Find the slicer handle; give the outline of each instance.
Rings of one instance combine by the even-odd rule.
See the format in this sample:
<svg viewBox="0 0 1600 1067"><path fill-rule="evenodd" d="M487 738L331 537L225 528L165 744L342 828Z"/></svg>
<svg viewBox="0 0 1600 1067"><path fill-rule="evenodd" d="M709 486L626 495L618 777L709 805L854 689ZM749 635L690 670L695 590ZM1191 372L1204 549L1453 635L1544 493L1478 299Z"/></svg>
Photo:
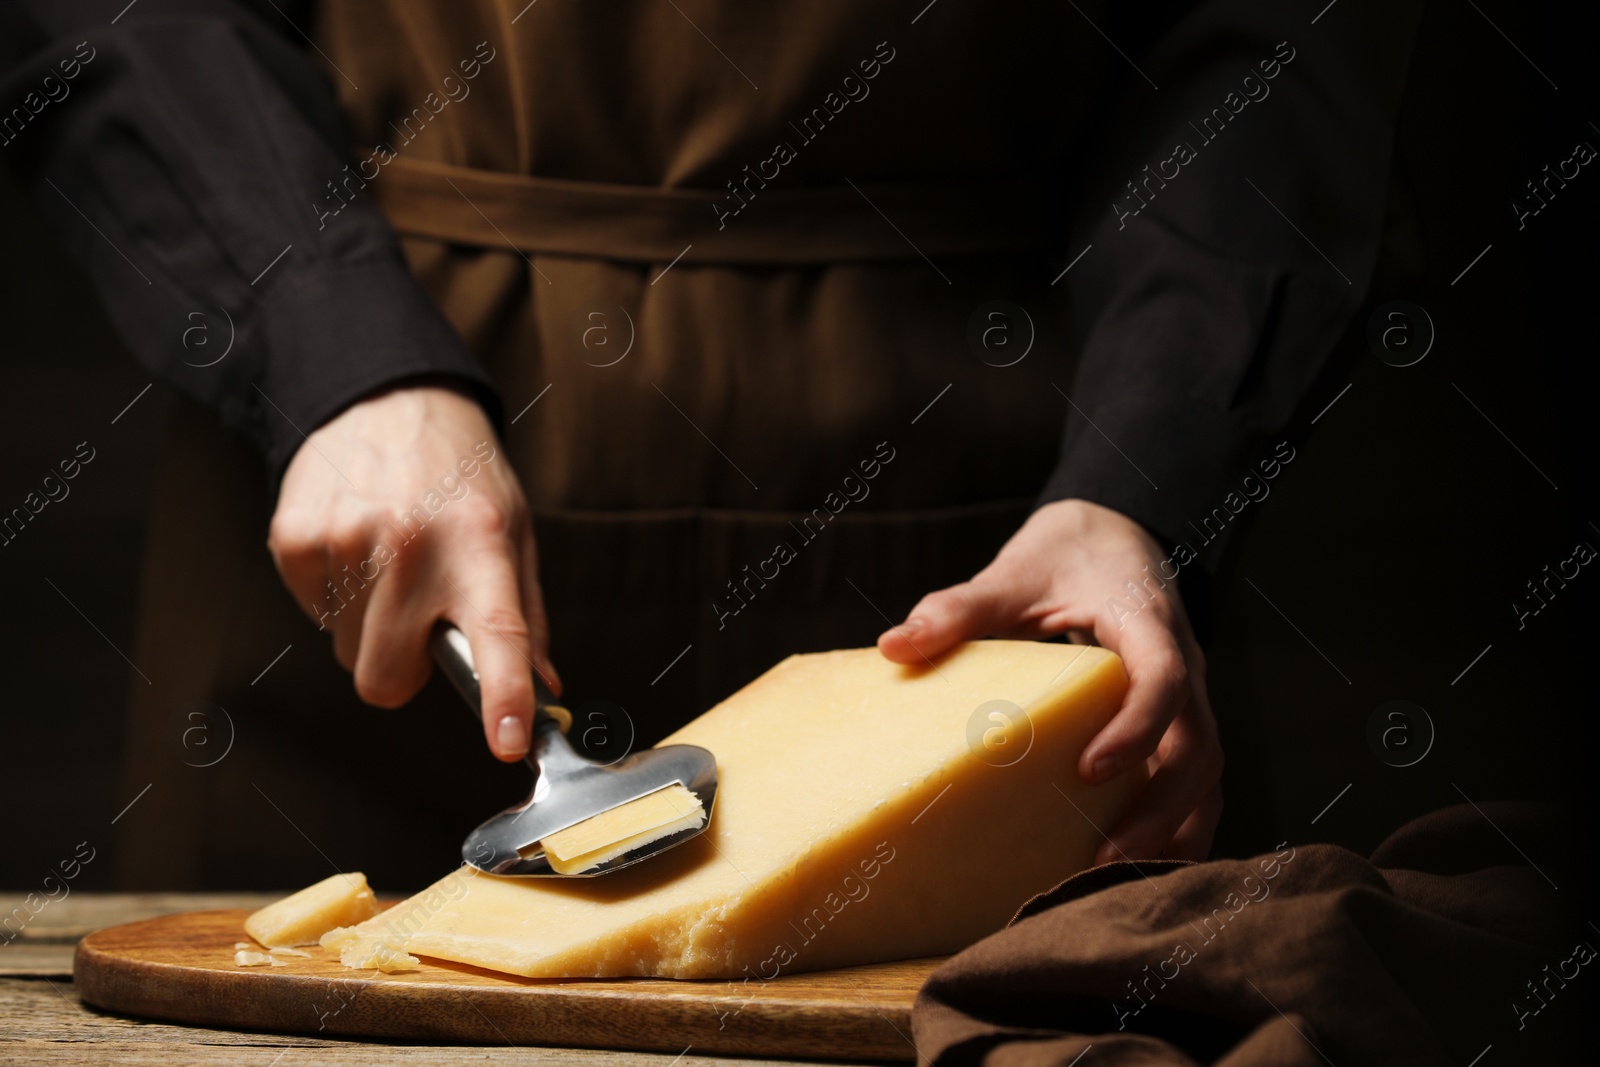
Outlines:
<svg viewBox="0 0 1600 1067"><path fill-rule="evenodd" d="M435 626L430 637L430 649L436 662L464 700L475 719L481 722L482 714L481 689L469 642L465 634L453 624L441 620ZM535 732L547 727L546 720L553 724L559 732L567 726L559 714L552 714L553 697L535 672L533 680L535 695ZM566 709L557 709L562 714Z"/></svg>

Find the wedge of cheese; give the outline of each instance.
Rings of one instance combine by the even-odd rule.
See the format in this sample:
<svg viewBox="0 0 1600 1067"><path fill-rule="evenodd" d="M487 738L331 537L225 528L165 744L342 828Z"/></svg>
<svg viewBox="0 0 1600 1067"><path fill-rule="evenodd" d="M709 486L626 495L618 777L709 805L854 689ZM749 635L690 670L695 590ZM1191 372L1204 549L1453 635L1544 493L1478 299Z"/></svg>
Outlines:
<svg viewBox="0 0 1600 1067"><path fill-rule="evenodd" d="M703 745L717 755L720 790L705 833L646 862L600 878L580 880L499 878L461 868L426 891L357 927L358 936L394 939L411 953L532 977L621 976L756 977L953 952L1002 927L1026 899L1090 865L1097 847L1143 779L1142 770L1094 789L1081 782L1075 764L1084 747L1119 707L1127 681L1120 659L1103 649L1051 643L993 641L967 644L921 669L893 665L872 648L791 657L663 742Z"/></svg>
<svg viewBox="0 0 1600 1067"><path fill-rule="evenodd" d="M316 944L323 933L340 926L353 925L378 914L380 910L362 872L353 872L334 875L255 912L245 922L246 932L265 948Z"/></svg>

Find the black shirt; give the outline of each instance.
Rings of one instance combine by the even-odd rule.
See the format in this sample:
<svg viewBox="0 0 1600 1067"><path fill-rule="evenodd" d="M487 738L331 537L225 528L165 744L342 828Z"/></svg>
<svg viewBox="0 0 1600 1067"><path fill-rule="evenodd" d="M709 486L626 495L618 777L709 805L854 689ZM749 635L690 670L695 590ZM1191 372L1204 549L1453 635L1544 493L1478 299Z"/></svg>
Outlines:
<svg viewBox="0 0 1600 1067"><path fill-rule="evenodd" d="M1073 183L1077 224L1060 260L1083 338L1059 462L1040 499L1082 498L1117 509L1173 542L1273 448L1362 302L1381 244L1392 137L1421 0L1384 4L1381 11L1343 3L1315 15L1258 0L1155 4L1134 13L1085 7L1129 68L1109 96L1088 169ZM130 349L154 373L212 408L259 447L276 475L309 432L361 397L424 374L461 383L499 416L492 384L406 268L395 238L369 198L348 205L338 225L319 232L305 200L346 163L347 144L334 96L302 29L305 5L229 0L143 0L120 11L116 0L9 0L0 7L0 157L26 184L88 273ZM297 268L272 279L272 265L292 248ZM227 361L212 365L226 340L232 344Z"/></svg>

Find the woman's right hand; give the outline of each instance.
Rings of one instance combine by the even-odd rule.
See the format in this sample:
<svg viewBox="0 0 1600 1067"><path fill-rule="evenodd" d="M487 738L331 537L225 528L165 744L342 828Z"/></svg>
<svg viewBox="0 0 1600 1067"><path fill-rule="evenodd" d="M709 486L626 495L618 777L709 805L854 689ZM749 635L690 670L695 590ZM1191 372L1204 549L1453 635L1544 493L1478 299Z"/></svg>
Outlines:
<svg viewBox="0 0 1600 1067"><path fill-rule="evenodd" d="M527 754L534 707L533 672L558 694L560 681L548 659L548 628L538 581L536 550L524 495L487 417L475 402L449 389L427 386L393 389L356 403L311 434L292 458L284 477L267 544L288 588L306 612L333 636L334 657L354 675L356 691L365 702L393 709L419 692L430 674L429 636L436 620L447 619L466 633L480 678L485 736L495 756L511 762Z"/></svg>

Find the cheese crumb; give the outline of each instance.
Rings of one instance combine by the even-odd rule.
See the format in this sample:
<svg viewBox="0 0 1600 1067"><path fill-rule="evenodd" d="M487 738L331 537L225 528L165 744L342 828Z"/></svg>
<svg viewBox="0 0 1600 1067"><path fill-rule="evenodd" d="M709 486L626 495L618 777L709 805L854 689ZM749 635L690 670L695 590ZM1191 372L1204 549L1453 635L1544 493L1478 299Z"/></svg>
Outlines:
<svg viewBox="0 0 1600 1067"><path fill-rule="evenodd" d="M383 973L393 973L417 968L420 963L418 958L409 954L395 941L384 937L364 938L358 937L346 942L340 950L340 961L345 968L364 969L374 968Z"/></svg>
<svg viewBox="0 0 1600 1067"><path fill-rule="evenodd" d="M320 946L331 951L339 951L346 945L359 938L360 936L353 926L340 926L328 931L322 935L319 941Z"/></svg>
<svg viewBox="0 0 1600 1067"><path fill-rule="evenodd" d="M274 959L270 954L252 950L246 949L235 952L234 958L236 965L240 967L275 966L284 966L281 962Z"/></svg>
<svg viewBox="0 0 1600 1067"><path fill-rule="evenodd" d="M353 969L365 969L374 968L387 974L416 968L421 961L404 951L403 940L387 934L364 935L351 925L330 930L321 937L320 944L325 949L339 952L342 966Z"/></svg>

